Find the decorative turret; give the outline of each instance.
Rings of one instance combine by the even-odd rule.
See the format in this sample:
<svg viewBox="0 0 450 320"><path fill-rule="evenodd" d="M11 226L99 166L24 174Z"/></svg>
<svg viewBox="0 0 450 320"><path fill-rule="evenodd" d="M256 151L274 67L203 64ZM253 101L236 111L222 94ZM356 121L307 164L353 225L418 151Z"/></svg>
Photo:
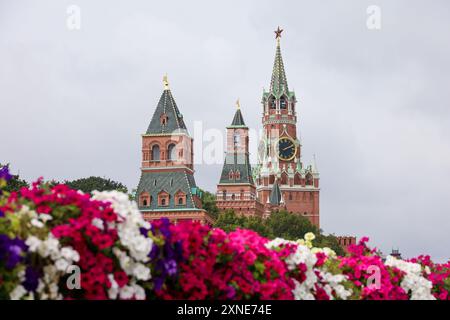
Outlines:
<svg viewBox="0 0 450 320"><path fill-rule="evenodd" d="M263 89L263 95L262 102L265 106L264 111L267 116L272 110L276 113L280 113L284 109L289 115L294 115L295 111L295 106L296 100L294 91L289 91L288 83L281 52L280 40L283 30L279 28L275 31L277 44L270 85L269 91L267 92Z"/></svg>
<svg viewBox="0 0 450 320"><path fill-rule="evenodd" d="M271 205L278 206L284 202L283 199L282 194L279 187L278 182L275 182L273 185L270 195L269 200L269 202Z"/></svg>
<svg viewBox="0 0 450 320"><path fill-rule="evenodd" d="M166 75L163 79L164 90L162 94L146 132L146 134L159 134L179 132L183 132L187 131L182 115L179 110L172 95Z"/></svg>
<svg viewBox="0 0 450 320"><path fill-rule="evenodd" d="M282 57L281 52L280 44L281 34L284 31L278 27L279 28L275 31L276 37L277 42L275 60L274 62L269 92L273 94L277 98L281 96L283 93L288 95L289 93L288 84Z"/></svg>
<svg viewBox="0 0 450 320"><path fill-rule="evenodd" d="M319 227L319 174L316 165L302 165L302 145L297 134L297 103L296 94L289 89L285 68L281 51L281 38L282 30L279 26L275 32L276 46L275 55L270 82L269 91L263 90L262 105L263 105L262 122L264 133L259 145L258 165L254 173L259 198L265 203L265 215L270 215L270 211L279 210L282 204L289 211L309 218L312 223ZM286 196L278 202L276 195Z"/></svg>
<svg viewBox="0 0 450 320"><path fill-rule="evenodd" d="M233 120L231 124L228 128L247 128L247 125L246 127L240 108L240 103L239 98L236 102L237 109L233 118Z"/></svg>
<svg viewBox="0 0 450 320"><path fill-rule="evenodd" d="M192 139L189 135L180 112L172 95L166 75L163 80L164 90L158 103L146 132L142 137L142 150L141 177L137 189L137 198L138 206L145 219L149 220L167 217L175 221L188 220L194 220L212 224L213 220L206 211L202 209L201 198L201 191L196 185L194 177Z"/></svg>
<svg viewBox="0 0 450 320"><path fill-rule="evenodd" d="M240 108L239 99L236 103L237 109L234 115L231 125L227 127L227 148L222 171L219 183L217 187L216 202L219 209L223 210L232 209L238 214L251 215L262 215L262 206L257 199L256 188L254 183L252 170L249 158L249 149L248 128L245 123Z"/></svg>

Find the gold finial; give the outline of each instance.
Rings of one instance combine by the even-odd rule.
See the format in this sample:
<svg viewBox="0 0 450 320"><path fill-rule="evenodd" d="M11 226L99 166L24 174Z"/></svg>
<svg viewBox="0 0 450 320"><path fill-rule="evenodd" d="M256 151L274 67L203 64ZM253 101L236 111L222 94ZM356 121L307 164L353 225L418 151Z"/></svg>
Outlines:
<svg viewBox="0 0 450 320"><path fill-rule="evenodd" d="M236 102L236 105L237 109L240 109L240 102L239 97Z"/></svg>
<svg viewBox="0 0 450 320"><path fill-rule="evenodd" d="M165 90L169 90L169 84L167 74L165 74L163 78L164 91Z"/></svg>

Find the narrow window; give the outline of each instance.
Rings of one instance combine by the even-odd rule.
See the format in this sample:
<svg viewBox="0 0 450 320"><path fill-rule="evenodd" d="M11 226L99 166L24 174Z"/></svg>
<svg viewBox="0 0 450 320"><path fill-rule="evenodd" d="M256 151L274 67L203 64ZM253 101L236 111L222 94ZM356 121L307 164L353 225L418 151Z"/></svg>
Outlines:
<svg viewBox="0 0 450 320"><path fill-rule="evenodd" d="M160 159L160 149L158 145L154 145L152 148L152 160L155 161L159 161Z"/></svg>
<svg viewBox="0 0 450 320"><path fill-rule="evenodd" d="M168 159L171 160L175 160L177 159L176 148L175 144L170 144L168 148L168 152L167 153L168 155Z"/></svg>
<svg viewBox="0 0 450 320"><path fill-rule="evenodd" d="M280 108L282 109L286 109L287 107L287 102L285 98L283 96L280 100Z"/></svg>

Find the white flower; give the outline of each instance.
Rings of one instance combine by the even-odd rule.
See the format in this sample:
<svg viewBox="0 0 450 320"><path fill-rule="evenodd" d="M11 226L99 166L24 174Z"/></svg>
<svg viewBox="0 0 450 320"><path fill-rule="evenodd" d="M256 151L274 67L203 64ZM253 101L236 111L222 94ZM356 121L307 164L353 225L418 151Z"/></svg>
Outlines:
<svg viewBox="0 0 450 320"><path fill-rule="evenodd" d="M385 263L388 266L395 267L406 273L400 285L406 292L411 294L411 300L433 300L437 299L431 294L432 285L431 281L428 280L422 276L422 269L420 264L409 262L402 260L396 258L392 256L388 256Z"/></svg>
<svg viewBox="0 0 450 320"><path fill-rule="evenodd" d="M126 300L132 299L134 295L135 291L132 286L125 286L120 289L120 298Z"/></svg>
<svg viewBox="0 0 450 320"><path fill-rule="evenodd" d="M62 258L60 259L59 259L55 262L55 266L57 270L64 272L66 272L66 271L69 266L70 265L68 261Z"/></svg>
<svg viewBox="0 0 450 320"><path fill-rule="evenodd" d="M50 214L46 214L43 213L39 214L39 219L45 223L48 221L52 220L53 219L51 215Z"/></svg>
<svg viewBox="0 0 450 320"><path fill-rule="evenodd" d="M144 265L139 263L135 265L134 270L134 274L137 279L145 281L150 279L151 278L150 269Z"/></svg>
<svg viewBox="0 0 450 320"><path fill-rule="evenodd" d="M27 291L22 285L18 285L10 294L11 301L12 300L18 300L22 298L27 292Z"/></svg>
<svg viewBox="0 0 450 320"><path fill-rule="evenodd" d="M34 236L29 236L25 242L28 247L28 250L32 252L38 251L37 250L41 244L42 241L36 237Z"/></svg>
<svg viewBox="0 0 450 320"><path fill-rule="evenodd" d="M61 256L70 261L78 262L80 258L79 253L71 248L72 247L63 247L61 250Z"/></svg>
<svg viewBox="0 0 450 320"><path fill-rule="evenodd" d="M93 225L101 230L104 230L104 225L102 220L98 218L94 218L91 223L93 224L91 225Z"/></svg>
<svg viewBox="0 0 450 320"><path fill-rule="evenodd" d="M145 290L140 286L135 284L133 284L133 288L135 292L134 296L136 300L145 300L146 296L145 294Z"/></svg>
<svg viewBox="0 0 450 320"><path fill-rule="evenodd" d="M119 287L117 283L114 278L113 274L109 274L108 277L110 284L111 282L111 286L108 290L108 297L113 300L117 299L117 297L119 293Z"/></svg>
<svg viewBox="0 0 450 320"><path fill-rule="evenodd" d="M305 234L304 239L307 241L312 241L316 238L314 234L311 232L309 232Z"/></svg>
<svg viewBox="0 0 450 320"><path fill-rule="evenodd" d="M44 223L41 221L35 218L33 218L30 222L32 226L36 227L37 228L42 228L44 227Z"/></svg>

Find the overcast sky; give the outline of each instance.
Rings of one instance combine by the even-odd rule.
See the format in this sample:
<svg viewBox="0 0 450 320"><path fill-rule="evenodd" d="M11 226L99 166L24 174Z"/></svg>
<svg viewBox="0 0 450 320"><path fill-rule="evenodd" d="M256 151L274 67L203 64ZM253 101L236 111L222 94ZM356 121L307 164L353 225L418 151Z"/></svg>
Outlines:
<svg viewBox="0 0 450 320"><path fill-rule="evenodd" d="M138 183L141 140L162 92L162 76L167 72L173 94L191 132L195 121L203 121L203 127L223 130L232 121L235 100L239 97L245 121L253 130L261 127L261 90L269 85L275 51L274 31L279 24L283 29L282 52L290 89L295 89L298 99L298 130L303 143L303 161L308 162L315 153L321 176L321 225L326 232L370 237L372 243L386 252L398 247L405 256L412 256L425 252L437 259L450 258L450 102L450 4L447 0L419 1L349 1L116 1L38 1L0 0L0 133L2 140L0 163L10 162L13 170L29 181L43 175L47 179L71 179L93 175L104 176L123 182L131 189ZM196 182L201 187L213 192L220 175L221 165L196 165ZM381 30L368 30L366 23L368 6L374 4L381 8ZM81 30L71 30L67 27L68 5L77 5L81 10Z"/></svg>

